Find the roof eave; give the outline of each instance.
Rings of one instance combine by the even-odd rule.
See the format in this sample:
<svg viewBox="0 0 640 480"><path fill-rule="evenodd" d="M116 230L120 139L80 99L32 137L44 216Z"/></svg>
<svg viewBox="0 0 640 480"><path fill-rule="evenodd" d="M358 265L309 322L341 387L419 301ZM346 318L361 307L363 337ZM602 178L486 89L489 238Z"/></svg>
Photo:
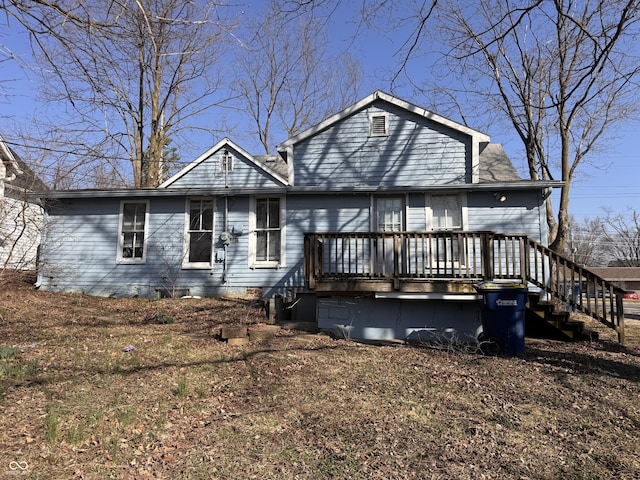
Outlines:
<svg viewBox="0 0 640 480"><path fill-rule="evenodd" d="M79 190L53 191L33 193L31 196L35 198L48 199L101 198L153 198L183 196L228 196L264 194L282 194L286 193L286 187L232 187L228 188L222 187L214 188L180 188L148 189L93 190Z"/></svg>

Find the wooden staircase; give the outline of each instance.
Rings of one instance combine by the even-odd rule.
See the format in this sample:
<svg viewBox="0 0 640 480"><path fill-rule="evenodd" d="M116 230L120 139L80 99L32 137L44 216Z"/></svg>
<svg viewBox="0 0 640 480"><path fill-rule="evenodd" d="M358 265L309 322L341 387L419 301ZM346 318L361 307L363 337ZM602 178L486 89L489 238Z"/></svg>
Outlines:
<svg viewBox="0 0 640 480"><path fill-rule="evenodd" d="M528 295L528 304L525 313L526 335L533 337L556 337L563 340L579 340L591 338L592 339L597 338L596 332L589 332L585 331L585 322L576 320L571 317L571 312L555 301L543 300L540 292L530 292Z"/></svg>
<svg viewBox="0 0 640 480"><path fill-rule="evenodd" d="M562 338L573 339L592 338L597 334L584 331L584 323L571 318L570 311L582 312L617 332L619 342L624 343L625 332L624 323L623 290L618 286L604 279L582 266L576 264L567 258L530 239L526 239L525 258L525 280L539 288L540 292L529 292L529 303L526 313L528 328L533 331L537 328L552 327Z"/></svg>

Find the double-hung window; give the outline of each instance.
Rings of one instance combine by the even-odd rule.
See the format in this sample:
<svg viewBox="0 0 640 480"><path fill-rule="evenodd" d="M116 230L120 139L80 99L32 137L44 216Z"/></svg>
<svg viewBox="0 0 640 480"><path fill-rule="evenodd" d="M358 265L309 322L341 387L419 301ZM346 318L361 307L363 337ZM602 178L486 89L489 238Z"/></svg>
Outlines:
<svg viewBox="0 0 640 480"><path fill-rule="evenodd" d="M278 267L284 265L284 204L285 200L281 197L258 197L252 199L251 224L252 233L250 241L249 263L251 267Z"/></svg>
<svg viewBox="0 0 640 480"><path fill-rule="evenodd" d="M211 266L212 261L214 219L214 203L213 199L188 199L188 206L187 224L186 239L186 249L184 266L194 268L207 268Z"/></svg>
<svg viewBox="0 0 640 480"><path fill-rule="evenodd" d="M146 260L146 246L148 222L149 205L149 201L137 201L135 202L123 201L120 206L119 236L118 253L117 257L118 263L144 263Z"/></svg>
<svg viewBox="0 0 640 480"><path fill-rule="evenodd" d="M431 195L432 225L433 230L460 230L463 228L462 215L462 209L459 195L450 195Z"/></svg>
<svg viewBox="0 0 640 480"><path fill-rule="evenodd" d="M460 195L448 194L441 194L439 195L431 195L428 200L431 211L431 230L442 232L456 230L462 230L464 222L463 217L462 199ZM454 266L458 266L464 263L464 245L459 244L459 240L457 236L437 236L432 243L432 258L447 268Z"/></svg>

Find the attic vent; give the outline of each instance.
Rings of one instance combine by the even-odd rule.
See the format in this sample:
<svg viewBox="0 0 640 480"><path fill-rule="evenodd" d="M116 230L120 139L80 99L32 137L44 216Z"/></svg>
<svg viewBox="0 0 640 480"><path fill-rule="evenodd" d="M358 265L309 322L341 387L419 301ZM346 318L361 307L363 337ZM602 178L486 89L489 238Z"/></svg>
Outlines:
<svg viewBox="0 0 640 480"><path fill-rule="evenodd" d="M388 136L388 132L387 115L372 115L370 118L370 136Z"/></svg>
<svg viewBox="0 0 640 480"><path fill-rule="evenodd" d="M227 173L229 173L233 171L233 156L226 150L224 150L221 156L220 161L220 171Z"/></svg>

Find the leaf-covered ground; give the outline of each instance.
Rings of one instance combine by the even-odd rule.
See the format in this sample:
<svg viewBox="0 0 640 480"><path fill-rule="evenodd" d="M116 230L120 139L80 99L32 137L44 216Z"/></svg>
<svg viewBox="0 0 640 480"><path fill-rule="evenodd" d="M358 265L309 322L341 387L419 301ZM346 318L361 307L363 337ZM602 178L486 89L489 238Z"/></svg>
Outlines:
<svg viewBox="0 0 640 480"><path fill-rule="evenodd" d="M217 336L221 326L231 324L253 325L265 321L264 312L246 301L226 299L113 299L39 292L23 282L0 286L0 478L67 479L323 479L583 479L640 479L640 321L628 321L626 346L618 346L612 333L601 328L599 341L572 343L527 338L526 354L519 358L486 357L464 348L419 348L402 345L368 345L283 329L273 338L239 347L229 346Z"/></svg>

